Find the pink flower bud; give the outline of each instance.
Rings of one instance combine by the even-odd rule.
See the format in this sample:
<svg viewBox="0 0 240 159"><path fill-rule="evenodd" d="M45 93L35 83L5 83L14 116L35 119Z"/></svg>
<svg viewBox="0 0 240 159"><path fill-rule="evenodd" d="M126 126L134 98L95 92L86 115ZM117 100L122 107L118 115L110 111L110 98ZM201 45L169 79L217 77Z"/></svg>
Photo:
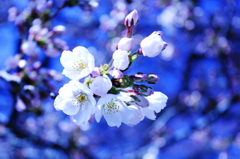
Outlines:
<svg viewBox="0 0 240 159"><path fill-rule="evenodd" d="M130 51L132 47L133 43L133 42L132 38L123 38L119 41L118 45L118 49L128 51Z"/></svg>
<svg viewBox="0 0 240 159"><path fill-rule="evenodd" d="M54 47L50 45L49 44L45 53L47 56L52 57L57 57L60 53L60 51Z"/></svg>
<svg viewBox="0 0 240 159"><path fill-rule="evenodd" d="M122 72L118 69L114 68L111 72L111 76L112 76L116 79L122 78L124 76Z"/></svg>
<svg viewBox="0 0 240 159"><path fill-rule="evenodd" d="M90 75L91 77L95 78L99 76L100 76L100 71L99 67L94 67L94 68Z"/></svg>
<svg viewBox="0 0 240 159"><path fill-rule="evenodd" d="M126 27L130 27L135 26L138 21L138 14L137 10L134 10L126 16L125 21L124 23Z"/></svg>
<svg viewBox="0 0 240 159"><path fill-rule="evenodd" d="M145 38L144 38L140 44L142 51L143 55L149 57L154 57L158 55L159 55L159 54L162 50L166 48L167 45L166 42L164 42L159 34L159 32L153 32L152 34Z"/></svg>

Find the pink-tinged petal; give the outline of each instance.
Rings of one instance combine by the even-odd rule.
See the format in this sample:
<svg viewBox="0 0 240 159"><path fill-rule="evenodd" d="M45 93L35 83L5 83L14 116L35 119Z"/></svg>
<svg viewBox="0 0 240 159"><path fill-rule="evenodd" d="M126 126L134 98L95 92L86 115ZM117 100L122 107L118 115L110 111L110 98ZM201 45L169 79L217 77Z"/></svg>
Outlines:
<svg viewBox="0 0 240 159"><path fill-rule="evenodd" d="M144 115L148 118L152 120L155 120L156 118L154 111L150 109L148 107L146 108L142 108L142 111Z"/></svg>

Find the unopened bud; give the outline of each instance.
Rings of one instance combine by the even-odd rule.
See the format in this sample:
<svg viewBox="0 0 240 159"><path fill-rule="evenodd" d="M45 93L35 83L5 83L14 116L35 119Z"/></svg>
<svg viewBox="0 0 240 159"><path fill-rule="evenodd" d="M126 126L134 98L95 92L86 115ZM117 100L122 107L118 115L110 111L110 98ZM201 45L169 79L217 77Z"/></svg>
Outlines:
<svg viewBox="0 0 240 159"><path fill-rule="evenodd" d="M136 25L138 21L138 14L137 10L134 10L126 16L125 21L124 23L126 27L132 27Z"/></svg>
<svg viewBox="0 0 240 159"><path fill-rule="evenodd" d="M66 29L65 26L61 25L58 25L54 27L53 30L54 35L58 34L62 34L65 33Z"/></svg>
<svg viewBox="0 0 240 159"><path fill-rule="evenodd" d="M141 82L145 82L148 78L148 76L146 74L139 72L135 74L134 77L134 82L141 83Z"/></svg>
<svg viewBox="0 0 240 159"><path fill-rule="evenodd" d="M150 84L155 84L159 81L159 77L155 74L148 74L148 77L147 82Z"/></svg>
<svg viewBox="0 0 240 159"><path fill-rule="evenodd" d="M91 73L90 76L94 78L96 78L96 77L100 76L100 71L99 67L95 67Z"/></svg>
<svg viewBox="0 0 240 159"><path fill-rule="evenodd" d="M151 95L151 91L152 92L150 87L144 85L140 85L134 84L132 87L134 91L138 92L138 93L142 94L146 95L144 94L149 95L147 94Z"/></svg>
<svg viewBox="0 0 240 159"><path fill-rule="evenodd" d="M119 42L117 48L118 49L126 51L130 51L132 48L133 43L133 39L131 38L122 38Z"/></svg>

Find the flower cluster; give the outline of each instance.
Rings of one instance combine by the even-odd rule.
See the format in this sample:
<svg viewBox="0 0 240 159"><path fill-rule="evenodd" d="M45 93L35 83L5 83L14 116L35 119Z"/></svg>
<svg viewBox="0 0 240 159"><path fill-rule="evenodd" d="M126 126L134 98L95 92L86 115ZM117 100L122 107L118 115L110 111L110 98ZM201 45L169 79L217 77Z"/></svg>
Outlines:
<svg viewBox="0 0 240 159"><path fill-rule="evenodd" d="M156 31L144 39L140 44L140 49L132 53L131 50L133 46L132 31L138 20L138 14L136 9L126 16L124 23L127 29L126 36L120 40L112 56L112 60L107 64L96 66L94 57L85 47L79 46L70 51L63 51L60 61L64 68L62 74L72 80L61 88L58 95L55 99L54 106L57 110L62 110L65 114L70 115L74 122L79 125L91 122L95 119L98 123L103 116L109 126L115 126L119 127L124 122L126 125L133 126L137 124L146 117L153 120L156 118L155 113L159 113L166 105L167 100L167 96L160 92L155 92L152 88L145 85L142 83L155 84L160 80L156 74L146 74L139 72L133 75L126 75L124 73L137 58L139 56L154 57L160 54L166 47L167 43L163 41L160 32ZM83 83L79 82L82 78L85 78Z"/></svg>

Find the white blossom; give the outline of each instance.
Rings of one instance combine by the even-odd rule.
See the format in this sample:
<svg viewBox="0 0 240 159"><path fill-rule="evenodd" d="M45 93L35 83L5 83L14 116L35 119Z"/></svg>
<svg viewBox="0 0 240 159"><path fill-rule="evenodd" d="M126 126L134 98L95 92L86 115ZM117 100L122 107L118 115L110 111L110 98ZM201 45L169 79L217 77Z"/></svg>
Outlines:
<svg viewBox="0 0 240 159"><path fill-rule="evenodd" d="M140 106L132 105L131 105L127 107L131 110L132 110L133 115L128 122L125 122L126 125L133 126L137 124L141 121L143 120L145 115L143 114L142 109Z"/></svg>
<svg viewBox="0 0 240 159"><path fill-rule="evenodd" d="M85 47L79 46L75 48L74 48L72 52L70 51L63 51L63 52L60 58L60 61L64 68L63 72L62 72L63 74L71 79L79 80L80 79L84 77L85 77L91 73L95 65L94 63L94 59L93 55L89 53L89 52Z"/></svg>
<svg viewBox="0 0 240 159"><path fill-rule="evenodd" d="M143 55L149 57L154 57L158 55L159 55L159 54L166 46L166 44L162 39L158 32L153 32L152 34L142 40L140 44L142 51Z"/></svg>
<svg viewBox="0 0 240 159"><path fill-rule="evenodd" d="M164 108L165 108L167 100L168 100L168 97L164 94L160 92L153 92L155 93L151 95L147 97L146 97L149 102L149 106L144 108L142 108L142 111L146 117L150 119L155 120L156 117L154 112L158 113Z"/></svg>
<svg viewBox="0 0 240 159"><path fill-rule="evenodd" d="M34 41L29 40L29 41L24 42L21 46L21 49L23 53L27 55L32 57L36 57L38 54L37 49L36 51L37 45L38 44Z"/></svg>
<svg viewBox="0 0 240 159"><path fill-rule="evenodd" d="M95 118L98 123L103 115L106 121L109 126L115 126L119 127L120 126L122 122L130 125L131 123L132 125L132 119L134 115L134 111L128 107L124 101L129 101L129 98L120 94L119 95L107 94L99 99L96 110L95 114Z"/></svg>
<svg viewBox="0 0 240 159"><path fill-rule="evenodd" d="M127 51L120 50L116 50L113 54L113 61L114 59L113 64L113 66L118 69L123 70L124 70L128 67L130 62L129 63L129 59Z"/></svg>
<svg viewBox="0 0 240 159"><path fill-rule="evenodd" d="M123 38L119 41L118 45L118 49L122 50L129 51L132 49L133 43L133 39L131 38Z"/></svg>
<svg viewBox="0 0 240 159"><path fill-rule="evenodd" d="M90 88L93 93L99 96L103 96L107 94L107 92L111 89L112 85L112 83L108 76L106 75L102 75L104 76L99 76L95 78L94 79L92 83L90 84Z"/></svg>
<svg viewBox="0 0 240 159"><path fill-rule="evenodd" d="M60 88L59 93L54 102L54 106L57 110L61 110L66 114L71 116L73 121L77 124L80 125L82 124L86 124L91 117L92 113L93 115L95 111L96 102L90 89L85 85L77 81L73 80L71 81Z"/></svg>

